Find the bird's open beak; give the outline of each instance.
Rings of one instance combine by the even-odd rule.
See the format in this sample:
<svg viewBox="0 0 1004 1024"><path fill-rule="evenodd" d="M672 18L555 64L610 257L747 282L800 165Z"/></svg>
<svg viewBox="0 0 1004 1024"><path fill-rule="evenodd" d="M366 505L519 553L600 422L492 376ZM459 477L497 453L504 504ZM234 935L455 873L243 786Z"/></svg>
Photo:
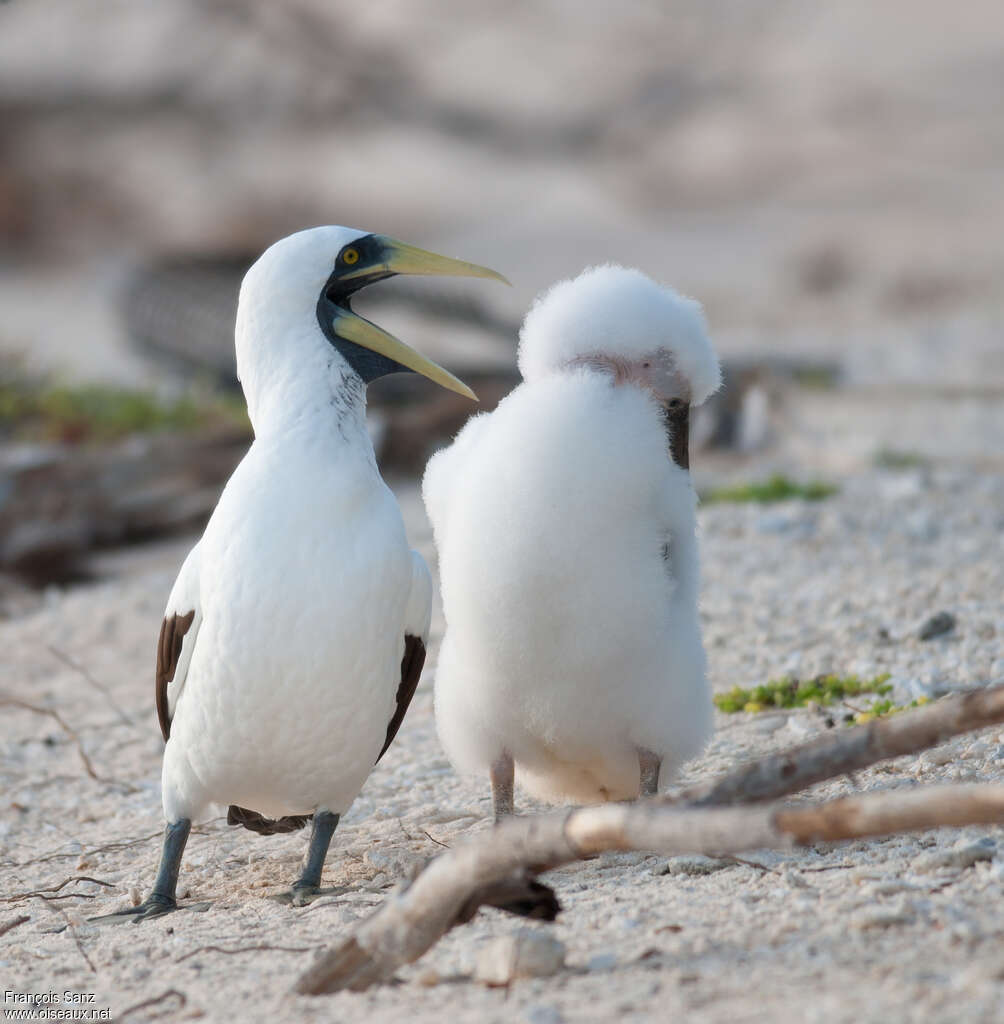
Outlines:
<svg viewBox="0 0 1004 1024"><path fill-rule="evenodd" d="M377 258L368 260L356 268L344 271L339 275L341 280L351 280L369 276L404 275L424 275L469 277L493 279L509 285L509 281L502 275L495 271L479 265L442 256L382 235L373 235L372 239Z"/></svg>
<svg viewBox="0 0 1004 1024"><path fill-rule="evenodd" d="M457 276L494 279L509 284L505 277L489 268L439 255L382 235L370 235L358 249L362 256L356 266L338 268L336 283L355 282L346 289L348 295L371 282L395 275L420 275ZM334 306L332 326L336 334L355 344L386 357L450 390L477 401L475 393L450 372L420 354L395 337L369 321L336 302Z"/></svg>
<svg viewBox="0 0 1004 1024"><path fill-rule="evenodd" d="M392 335L366 319L346 309L337 307L333 311L333 330L339 336L357 345L386 357L413 371L422 375L446 388L473 400L478 401L476 394L464 383L444 368L425 357Z"/></svg>

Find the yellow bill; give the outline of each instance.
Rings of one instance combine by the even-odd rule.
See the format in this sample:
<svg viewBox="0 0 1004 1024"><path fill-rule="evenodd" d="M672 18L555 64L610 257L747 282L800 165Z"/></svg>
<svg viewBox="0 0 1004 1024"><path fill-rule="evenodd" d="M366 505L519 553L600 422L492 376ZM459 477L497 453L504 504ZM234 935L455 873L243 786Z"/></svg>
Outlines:
<svg viewBox="0 0 1004 1024"><path fill-rule="evenodd" d="M500 273L479 265L439 255L385 236L373 235L384 257L383 261L375 263L367 261L366 265L340 274L341 280L348 280L381 272L404 275L456 276L493 279L509 285L509 281Z"/></svg>
<svg viewBox="0 0 1004 1024"><path fill-rule="evenodd" d="M469 387L443 367L428 359L392 335L363 317L344 309L337 309L334 314L333 329L337 335L355 344L388 358L450 390L478 402L476 394Z"/></svg>

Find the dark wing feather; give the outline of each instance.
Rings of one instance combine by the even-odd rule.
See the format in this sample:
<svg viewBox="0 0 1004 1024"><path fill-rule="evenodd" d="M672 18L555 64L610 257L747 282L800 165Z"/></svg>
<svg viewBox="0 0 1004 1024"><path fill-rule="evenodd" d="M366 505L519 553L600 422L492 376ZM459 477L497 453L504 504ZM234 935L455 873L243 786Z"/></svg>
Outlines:
<svg viewBox="0 0 1004 1024"><path fill-rule="evenodd" d="M158 717L164 740L169 739L171 722L168 703L168 685L173 681L182 649L183 639L190 628L195 616L195 611L193 610L184 615L172 614L163 620L158 642L156 670L155 697Z"/></svg>
<svg viewBox="0 0 1004 1024"><path fill-rule="evenodd" d="M395 712L388 725L385 742L377 759L379 761L392 743L402 723L417 688L426 657L426 647L419 637L405 634L405 649L401 665L401 681L397 691Z"/></svg>

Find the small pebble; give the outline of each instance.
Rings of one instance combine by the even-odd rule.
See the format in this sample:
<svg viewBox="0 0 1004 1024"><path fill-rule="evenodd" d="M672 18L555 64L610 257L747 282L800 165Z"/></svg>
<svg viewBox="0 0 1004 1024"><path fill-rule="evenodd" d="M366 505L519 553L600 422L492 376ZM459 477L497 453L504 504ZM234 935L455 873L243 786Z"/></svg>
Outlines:
<svg viewBox="0 0 1004 1024"><path fill-rule="evenodd" d="M975 741L969 745L963 753L963 757L967 759L982 758L987 754L990 748L989 742L983 738Z"/></svg>
<svg viewBox="0 0 1004 1024"><path fill-rule="evenodd" d="M528 1008L525 1014L525 1019L528 1024L563 1024L564 1018L557 1007L549 1005L539 1005Z"/></svg>
<svg viewBox="0 0 1004 1024"><path fill-rule="evenodd" d="M954 760L955 756L955 751L946 747L924 750L919 756L919 761L925 764L940 766L947 764Z"/></svg>
<svg viewBox="0 0 1004 1024"><path fill-rule="evenodd" d="M615 954L611 953L605 953L592 956L586 966L589 971L603 971L612 970L617 964L617 959Z"/></svg>
<svg viewBox="0 0 1004 1024"><path fill-rule="evenodd" d="M956 619L950 612L941 611L928 618L921 626L918 632L919 640L926 641L945 635L953 631L956 625Z"/></svg>
<svg viewBox="0 0 1004 1024"><path fill-rule="evenodd" d="M930 700L939 695L933 683L914 678L898 678L894 676L890 679L895 700L899 703L908 704L914 700L924 698Z"/></svg>
<svg viewBox="0 0 1004 1024"><path fill-rule="evenodd" d="M786 724L790 719L784 715L759 715L752 719L751 725L754 731L762 735L770 734L776 731Z"/></svg>
<svg viewBox="0 0 1004 1024"><path fill-rule="evenodd" d="M797 715L793 714L787 717L787 730L797 737L805 737L815 734L818 730L814 727L817 720L807 715Z"/></svg>
<svg viewBox="0 0 1004 1024"><path fill-rule="evenodd" d="M990 837L984 837L975 842L963 840L950 849L924 854L914 859L911 866L917 872L928 873L948 868L961 869L969 868L979 862L993 860L997 849L995 840Z"/></svg>
<svg viewBox="0 0 1004 1024"><path fill-rule="evenodd" d="M870 907L855 913L851 918L851 926L858 930L882 929L910 923L915 920L916 915L912 908L904 903L894 907Z"/></svg>
<svg viewBox="0 0 1004 1024"><path fill-rule="evenodd" d="M425 864L426 858L414 854L409 851L397 848L388 850L372 849L365 851L364 859L370 866L397 879L405 878L412 879Z"/></svg>
<svg viewBox="0 0 1004 1024"><path fill-rule="evenodd" d="M514 933L497 938L482 949L477 958L474 975L477 980L488 986L503 986L518 978L554 976L565 964L565 947L559 940L544 932L526 929L522 929Z"/></svg>
<svg viewBox="0 0 1004 1024"><path fill-rule="evenodd" d="M868 885L866 891L869 896L874 896L879 897L893 895L917 890L918 886L907 881L895 879L884 879Z"/></svg>
<svg viewBox="0 0 1004 1024"><path fill-rule="evenodd" d="M698 876L707 875L734 866L734 862L697 854L699 855L683 855L670 858L654 867L652 873L658 875L675 875Z"/></svg>
<svg viewBox="0 0 1004 1024"><path fill-rule="evenodd" d="M806 890L813 888L806 880L803 874L789 864L785 864L780 871L781 878L791 887Z"/></svg>

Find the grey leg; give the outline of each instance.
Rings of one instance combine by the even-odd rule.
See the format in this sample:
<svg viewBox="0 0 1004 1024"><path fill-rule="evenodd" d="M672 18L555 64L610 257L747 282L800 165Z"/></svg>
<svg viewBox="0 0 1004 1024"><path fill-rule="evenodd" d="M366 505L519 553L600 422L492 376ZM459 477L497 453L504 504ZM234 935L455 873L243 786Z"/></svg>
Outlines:
<svg viewBox="0 0 1004 1024"><path fill-rule="evenodd" d="M291 902L294 906L303 906L310 902L319 892L322 871L331 840L339 821L339 815L326 811L316 812L313 818L311 836L306 859L300 878L292 885Z"/></svg>
<svg viewBox="0 0 1004 1024"><path fill-rule="evenodd" d="M165 914L177 909L176 891L182 857L191 830L191 820L183 818L166 826L159 868L152 892L141 905L112 914L90 919L95 920L130 919L135 923Z"/></svg>
<svg viewBox="0 0 1004 1024"><path fill-rule="evenodd" d="M501 756L493 762L490 768L490 778L493 802L494 819L497 824L505 817L514 815L514 764L512 756L506 751Z"/></svg>
<svg viewBox="0 0 1004 1024"><path fill-rule="evenodd" d="M642 796L657 796L659 791L659 779L661 767L661 758L649 751L640 748L638 753L640 772L640 788Z"/></svg>

